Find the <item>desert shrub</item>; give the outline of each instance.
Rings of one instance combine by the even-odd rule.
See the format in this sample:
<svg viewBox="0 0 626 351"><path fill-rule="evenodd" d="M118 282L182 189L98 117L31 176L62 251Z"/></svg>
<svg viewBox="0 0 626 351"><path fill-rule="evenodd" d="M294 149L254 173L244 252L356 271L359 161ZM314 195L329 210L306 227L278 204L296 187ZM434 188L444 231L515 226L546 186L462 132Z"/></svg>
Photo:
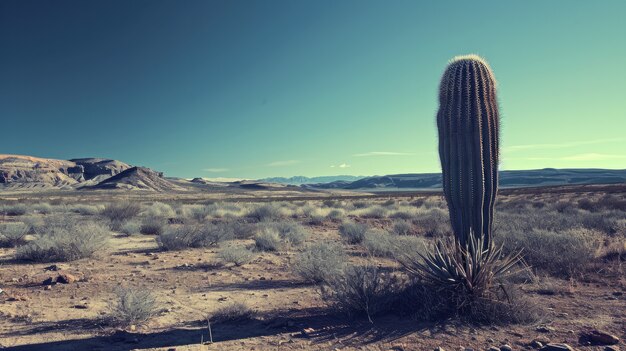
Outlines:
<svg viewBox="0 0 626 351"><path fill-rule="evenodd" d="M275 221L281 218L283 214L279 205L275 203L268 203L264 204L254 207L247 215L248 217L254 219L259 222L266 221Z"/></svg>
<svg viewBox="0 0 626 351"><path fill-rule="evenodd" d="M0 247L15 247L26 243L25 237L28 232L30 227L24 223L18 222L11 222L0 225Z"/></svg>
<svg viewBox="0 0 626 351"><path fill-rule="evenodd" d="M257 226L253 224L247 223L240 221L234 221L229 223L233 231L234 237L237 239L249 239L253 237L257 232Z"/></svg>
<svg viewBox="0 0 626 351"><path fill-rule="evenodd" d="M240 266L249 262L254 258L254 253L246 248L239 246L232 246L222 249L219 253L219 257L226 262L235 264L236 266Z"/></svg>
<svg viewBox="0 0 626 351"><path fill-rule="evenodd" d="M160 202L155 202L146 208L144 214L148 217L153 217L172 218L176 216L176 212L174 210L170 205Z"/></svg>
<svg viewBox="0 0 626 351"><path fill-rule="evenodd" d="M626 198L622 197L621 198L615 195L610 194L606 194L606 195L599 199L598 202L599 206L605 209L610 210L622 211L622 212L626 211Z"/></svg>
<svg viewBox="0 0 626 351"><path fill-rule="evenodd" d="M362 244L367 250L371 255L381 257L392 257L395 251L395 245L398 244L394 241L395 237L383 230L377 229L368 229L365 233L362 242Z"/></svg>
<svg viewBox="0 0 626 351"><path fill-rule="evenodd" d="M112 222L122 223L135 217L141 212L141 208L140 204L126 201L127 202L123 202L113 203L107 204L101 212L101 216L102 215L107 218Z"/></svg>
<svg viewBox="0 0 626 351"><path fill-rule="evenodd" d="M408 235L412 234L413 230L413 226L411 222L404 220L399 220L394 222L393 227L393 232L399 235Z"/></svg>
<svg viewBox="0 0 626 351"><path fill-rule="evenodd" d="M383 218L387 216L388 210L385 208L381 206L376 205L366 209L364 209L360 216L364 218Z"/></svg>
<svg viewBox="0 0 626 351"><path fill-rule="evenodd" d="M296 256L292 267L293 271L305 280L312 283L321 283L333 276L338 274L347 261L347 258L341 245L323 242L309 246L303 251Z"/></svg>
<svg viewBox="0 0 626 351"><path fill-rule="evenodd" d="M270 226L262 226L254 239L256 248L261 251L277 251L281 246L281 240L280 233L276 227Z"/></svg>
<svg viewBox="0 0 626 351"><path fill-rule="evenodd" d="M121 225L119 231L126 236L129 236L140 233L142 225L143 224L137 221L132 220L127 222L126 222Z"/></svg>
<svg viewBox="0 0 626 351"><path fill-rule="evenodd" d="M145 322L159 313L157 300L152 294L149 289L121 288L116 291L116 298L114 303L110 305L110 317L111 321L118 325L126 327L136 324Z"/></svg>
<svg viewBox="0 0 626 351"><path fill-rule="evenodd" d="M208 319L212 322L224 323L225 322L239 322L252 319L254 318L256 314L250 307L243 303L239 302L234 303L218 308L215 312L214 311Z"/></svg>
<svg viewBox="0 0 626 351"><path fill-rule="evenodd" d="M300 245L308 238L309 234L308 230L303 226L295 222L289 221L284 222L276 222L267 224L264 226L269 226L275 228L279 233L281 238L287 243L291 245L298 246Z"/></svg>
<svg viewBox="0 0 626 351"><path fill-rule="evenodd" d="M139 232L145 235L159 235L163 232L166 222L163 218L159 217L147 217L142 220Z"/></svg>
<svg viewBox="0 0 626 351"><path fill-rule="evenodd" d="M196 204L191 205L182 205L178 211L178 215L184 218L190 218L198 222L204 222L209 213L207 206Z"/></svg>
<svg viewBox="0 0 626 351"><path fill-rule="evenodd" d="M53 206L48 203L40 203L32 205L32 207L33 211L40 214L49 214L53 212Z"/></svg>
<svg viewBox="0 0 626 351"><path fill-rule="evenodd" d="M620 226L619 221L624 218L624 213L619 211L607 211L592 213L588 213L580 214L581 219L580 222L583 227L600 231L610 235L614 235L620 230Z"/></svg>
<svg viewBox="0 0 626 351"><path fill-rule="evenodd" d="M38 233L35 239L18 248L16 255L17 259L34 261L38 262L71 261L83 258L91 257L103 249L107 246L110 235L109 229L100 224L93 222L73 222L62 225L52 226L46 227L44 231Z"/></svg>
<svg viewBox="0 0 626 351"><path fill-rule="evenodd" d="M525 261L535 269L556 275L569 277L577 273L584 272L589 263L593 260L598 249L597 240L600 234L588 229L577 228L558 232L543 230L537 230L518 232L500 232L495 240L503 245L505 252L513 252L521 250Z"/></svg>
<svg viewBox="0 0 626 351"><path fill-rule="evenodd" d="M194 248L215 246L223 241L232 239L234 236L233 230L229 223L225 223L201 225L190 225L186 224L180 225L173 225L169 227L157 237L157 241L160 247L165 250L179 250L187 248Z"/></svg>
<svg viewBox="0 0 626 351"><path fill-rule="evenodd" d="M364 224L353 222L343 222L339 228L339 232L342 238L347 242L351 244L357 244L363 242L364 235L368 228L368 226Z"/></svg>
<svg viewBox="0 0 626 351"><path fill-rule="evenodd" d="M394 206L396 205L396 201L393 199L389 199L385 201L380 205L384 207L389 207Z"/></svg>
<svg viewBox="0 0 626 351"><path fill-rule="evenodd" d="M321 214L311 214L313 215L309 216L308 223L312 225L321 225L325 222L326 218L327 217Z"/></svg>
<svg viewBox="0 0 626 351"><path fill-rule="evenodd" d="M341 209L334 209L328 212L327 218L333 221L339 221L343 220L346 216L345 210Z"/></svg>
<svg viewBox="0 0 626 351"><path fill-rule="evenodd" d="M352 204L355 209L362 209L366 208L370 206L370 203L365 201L354 201Z"/></svg>
<svg viewBox="0 0 626 351"><path fill-rule="evenodd" d="M29 208L24 204L13 204L11 205L5 205L0 208L0 212L5 215L12 216L20 216L26 214L29 210Z"/></svg>
<svg viewBox="0 0 626 351"><path fill-rule="evenodd" d="M597 212L600 208L597 203L587 198L584 198L578 201L578 208L592 212Z"/></svg>
<svg viewBox="0 0 626 351"><path fill-rule="evenodd" d="M397 219L408 220L416 217L417 215L417 211L413 208L401 208L399 209L394 211L390 213L388 217L393 219Z"/></svg>
<svg viewBox="0 0 626 351"><path fill-rule="evenodd" d="M365 315L372 322L373 317L388 311L393 304L397 293L397 281L393 276L383 273L378 267L371 265L360 266L348 265L338 272L327 278L321 289L323 297L339 311L351 316Z"/></svg>
<svg viewBox="0 0 626 351"><path fill-rule="evenodd" d="M575 208L573 204L569 201L567 201L561 200L554 204L553 208L558 212L561 213L569 212Z"/></svg>
<svg viewBox="0 0 626 351"><path fill-rule="evenodd" d="M95 215L99 213L103 210L103 207L95 205L79 204L75 204L68 207L69 211L83 215Z"/></svg>
<svg viewBox="0 0 626 351"><path fill-rule="evenodd" d="M437 208L430 209L432 210L424 212L412 220L418 233L428 237L442 237L451 232L450 222L448 212Z"/></svg>

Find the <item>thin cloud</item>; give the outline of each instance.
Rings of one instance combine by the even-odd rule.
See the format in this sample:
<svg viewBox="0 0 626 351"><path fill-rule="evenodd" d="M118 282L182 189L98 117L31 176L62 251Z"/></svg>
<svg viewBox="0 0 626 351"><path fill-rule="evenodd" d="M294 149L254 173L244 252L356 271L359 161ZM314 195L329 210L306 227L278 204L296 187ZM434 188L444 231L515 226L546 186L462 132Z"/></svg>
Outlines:
<svg viewBox="0 0 626 351"><path fill-rule="evenodd" d="M597 153L586 153L565 157L561 159L567 160L576 161L592 161L605 160L622 159L626 159L626 155L603 154Z"/></svg>
<svg viewBox="0 0 626 351"><path fill-rule="evenodd" d="M272 167L278 167L291 165L300 163L302 161L296 160L284 160L280 161L275 161L267 164L267 166Z"/></svg>
<svg viewBox="0 0 626 351"><path fill-rule="evenodd" d="M404 156L413 155L413 153L397 152L377 151L372 151L374 152L370 152L354 154L353 156L358 157L362 157L381 156Z"/></svg>
<svg viewBox="0 0 626 351"><path fill-rule="evenodd" d="M217 173L226 172L230 170L227 168L207 168L203 170L211 173Z"/></svg>
<svg viewBox="0 0 626 351"><path fill-rule="evenodd" d="M556 149L569 148L578 146L609 143L624 141L624 138L614 138L612 139L602 139L581 141L558 143L535 144L517 145L511 146L503 148L503 150L510 152L520 151L524 150L547 149Z"/></svg>
<svg viewBox="0 0 626 351"><path fill-rule="evenodd" d="M352 166L345 163L342 163L342 164L336 166L334 165L329 166L332 168L338 167L339 168L348 168Z"/></svg>
<svg viewBox="0 0 626 351"><path fill-rule="evenodd" d="M505 161L519 160L538 161L596 161L607 160L626 159L626 155L605 154L595 153L583 153L569 156L559 157L516 157L512 158L508 157L504 158Z"/></svg>

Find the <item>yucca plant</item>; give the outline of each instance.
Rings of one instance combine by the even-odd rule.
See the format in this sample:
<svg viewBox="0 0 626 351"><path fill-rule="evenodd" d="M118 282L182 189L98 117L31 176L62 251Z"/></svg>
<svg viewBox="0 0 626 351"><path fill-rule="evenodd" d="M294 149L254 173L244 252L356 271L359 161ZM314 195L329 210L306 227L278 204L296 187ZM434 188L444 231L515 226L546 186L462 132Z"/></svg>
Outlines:
<svg viewBox="0 0 626 351"><path fill-rule="evenodd" d="M413 275L429 286L441 292L453 293L457 301L457 309L462 309L475 300L487 297L493 293L495 289L504 289L504 282L506 278L526 269L519 253L504 255L501 248L490 244L485 248L484 237L471 235L464 246L457 240L438 241L433 250L427 250L423 253L418 252L416 257L405 256L400 259L401 264Z"/></svg>

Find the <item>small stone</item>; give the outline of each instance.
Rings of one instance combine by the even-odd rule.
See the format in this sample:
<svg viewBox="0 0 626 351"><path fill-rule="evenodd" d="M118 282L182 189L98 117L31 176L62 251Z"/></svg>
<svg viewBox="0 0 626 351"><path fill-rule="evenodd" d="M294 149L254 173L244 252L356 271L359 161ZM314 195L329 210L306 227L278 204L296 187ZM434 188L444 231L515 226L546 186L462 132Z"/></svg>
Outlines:
<svg viewBox="0 0 626 351"><path fill-rule="evenodd" d="M56 284L56 278L54 277L47 277L42 283L42 285L45 285L50 286L48 285Z"/></svg>
<svg viewBox="0 0 626 351"><path fill-rule="evenodd" d="M44 288L44 290L52 290L52 285L46 285Z"/></svg>
<svg viewBox="0 0 626 351"><path fill-rule="evenodd" d="M499 351L512 351L512 347L510 345L506 344L504 345L502 345L499 349Z"/></svg>
<svg viewBox="0 0 626 351"><path fill-rule="evenodd" d="M305 328L301 331L301 335L304 337L311 337L315 330L314 328Z"/></svg>
<svg viewBox="0 0 626 351"><path fill-rule="evenodd" d="M136 331L136 325L132 324L134 325L130 325L129 330L132 331Z"/></svg>
<svg viewBox="0 0 626 351"><path fill-rule="evenodd" d="M545 333L549 333L555 330L554 329L554 328L546 326L540 326L536 328L537 333L538 332Z"/></svg>
<svg viewBox="0 0 626 351"><path fill-rule="evenodd" d="M485 340L489 343L493 343L496 341L492 338L489 338Z"/></svg>
<svg viewBox="0 0 626 351"><path fill-rule="evenodd" d="M500 351L500 349L498 347L492 346L490 347L489 347L487 351Z"/></svg>
<svg viewBox="0 0 626 351"><path fill-rule="evenodd" d="M540 351L575 351L572 347L567 344L561 343L549 343L540 349Z"/></svg>
<svg viewBox="0 0 626 351"><path fill-rule="evenodd" d="M433 350L435 351L444 351L446 350L441 347L438 347Z"/></svg>
<svg viewBox="0 0 626 351"><path fill-rule="evenodd" d="M73 283L79 280L78 279L78 278L68 273L60 273L56 280L58 282L56 283L69 284Z"/></svg>
<svg viewBox="0 0 626 351"><path fill-rule="evenodd" d="M78 305L74 305L73 308L78 309L88 309L88 305L86 304L76 304Z"/></svg>
<svg viewBox="0 0 626 351"><path fill-rule="evenodd" d="M529 345L533 348L538 349L542 347L543 347L544 344L540 341L536 340L533 340Z"/></svg>

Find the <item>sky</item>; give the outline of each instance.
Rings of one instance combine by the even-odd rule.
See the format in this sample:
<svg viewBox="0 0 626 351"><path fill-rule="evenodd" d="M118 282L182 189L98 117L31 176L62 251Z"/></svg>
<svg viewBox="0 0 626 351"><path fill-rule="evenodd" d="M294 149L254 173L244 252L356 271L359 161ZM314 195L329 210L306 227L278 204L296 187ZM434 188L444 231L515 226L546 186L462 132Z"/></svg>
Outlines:
<svg viewBox="0 0 626 351"><path fill-rule="evenodd" d="M439 79L448 61L456 55L475 53L489 61L497 78L502 120L500 169L575 168L626 168L626 0L585 1L565 0L500 1L244 0L128 1L2 0L0 10L0 154L18 154L52 158L107 157L164 171L167 176L259 178L272 176L369 175L439 172L435 119Z"/></svg>

